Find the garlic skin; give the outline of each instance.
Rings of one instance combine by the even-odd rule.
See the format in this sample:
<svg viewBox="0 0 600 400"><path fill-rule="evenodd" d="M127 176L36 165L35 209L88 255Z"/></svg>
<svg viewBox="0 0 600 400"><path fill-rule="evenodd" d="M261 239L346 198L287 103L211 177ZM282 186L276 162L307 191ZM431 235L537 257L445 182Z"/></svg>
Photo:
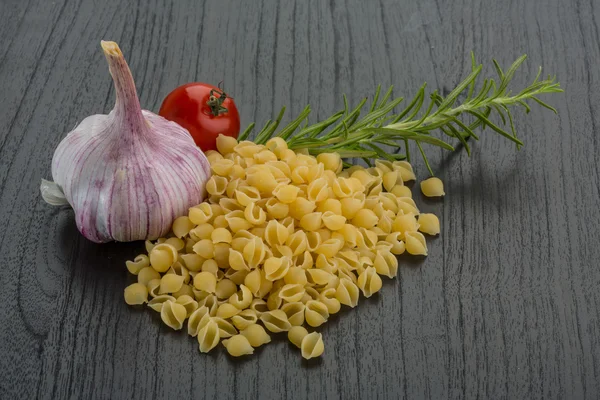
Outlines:
<svg viewBox="0 0 600 400"><path fill-rule="evenodd" d="M189 208L202 202L206 183L210 176L209 162L186 129L151 112L141 109L132 75L117 43L102 41L101 45L109 65L116 92L116 105L108 115L93 115L86 118L62 140L55 151L52 162L52 174L54 182L42 180L41 190L44 200L53 205L69 204L74 210L77 227L84 236L93 242L128 241L155 239L167 234L173 221L178 217L187 214Z"/></svg>

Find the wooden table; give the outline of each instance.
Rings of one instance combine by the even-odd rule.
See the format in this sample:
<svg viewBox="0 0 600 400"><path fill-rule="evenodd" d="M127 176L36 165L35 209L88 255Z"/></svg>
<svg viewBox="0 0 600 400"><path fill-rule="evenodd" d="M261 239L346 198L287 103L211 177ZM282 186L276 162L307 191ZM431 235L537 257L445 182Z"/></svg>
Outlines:
<svg viewBox="0 0 600 400"><path fill-rule="evenodd" d="M209 399L397 399L401 398L596 399L600 396L600 233L599 194L600 6L596 1L522 0L507 2L451 1L237 1L2 0L0 12L0 256L0 398ZM430 254L423 263L402 263L399 279L385 283L382 293L333 318L322 330L327 349L320 360L308 363L282 338L256 352L254 357L233 361L221 348L208 355L198 353L196 340L163 326L152 311L125 306L122 291L131 280L123 263L143 249L141 243L94 245L77 233L72 212L46 206L39 194L40 178L49 178L53 150L66 133L87 115L110 111L115 95L99 45L100 39L118 40L130 63L144 108L156 111L166 93L187 81L223 82L238 102L244 125L272 117L285 104L295 115L309 102L320 119L341 108L343 92L355 103L381 85L395 84L395 95L412 96L424 81L446 93L470 72L469 52L473 50L491 77L493 56L505 67L524 52L530 57L514 81L517 88L533 80L539 65L558 77L566 93L545 98L559 110L558 116L536 107L529 117L518 111L515 122L526 144L522 151L490 131L483 132L470 158L463 152L452 154L428 147L435 171L445 181L447 197L442 202L426 201L414 188L415 197L422 210L435 212L441 218L443 233L429 243ZM420 178L428 176L421 161L414 163Z"/></svg>

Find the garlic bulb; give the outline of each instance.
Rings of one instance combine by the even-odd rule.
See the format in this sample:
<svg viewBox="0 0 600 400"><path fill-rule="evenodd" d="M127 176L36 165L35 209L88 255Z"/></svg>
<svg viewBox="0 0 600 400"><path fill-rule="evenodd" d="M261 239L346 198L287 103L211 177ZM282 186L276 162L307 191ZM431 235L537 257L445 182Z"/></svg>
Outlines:
<svg viewBox="0 0 600 400"><path fill-rule="evenodd" d="M108 115L93 115L86 118L60 142L53 156L52 165L53 182L42 180L41 191L45 201L53 205L69 204L74 210L77 227L84 236L93 242L126 241L154 239L167 234L173 221L188 212L188 208L200 203L203 199L206 182L210 176L210 168L207 158L195 144L190 134L182 127L140 107L132 75L119 47L115 42L102 41L101 45L109 65L116 92L116 105Z"/></svg>

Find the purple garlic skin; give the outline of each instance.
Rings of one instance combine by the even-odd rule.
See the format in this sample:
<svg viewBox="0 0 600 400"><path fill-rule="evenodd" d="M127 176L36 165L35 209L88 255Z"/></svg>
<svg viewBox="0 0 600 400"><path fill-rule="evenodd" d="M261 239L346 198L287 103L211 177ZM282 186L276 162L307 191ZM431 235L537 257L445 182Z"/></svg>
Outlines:
<svg viewBox="0 0 600 400"><path fill-rule="evenodd" d="M93 242L128 241L155 239L167 234L175 218L187 214L189 208L203 201L206 182L210 176L209 162L186 129L151 112L141 109L130 71L117 44L113 42L102 42L102 47L106 56L115 85L117 99L114 109L107 115L94 115L86 118L60 142L54 154L52 162L52 176L65 198L74 210L77 227L84 236ZM42 182L42 196L52 204L59 204L57 200L51 201L47 198L53 183ZM53 187L52 194L56 195L57 188Z"/></svg>

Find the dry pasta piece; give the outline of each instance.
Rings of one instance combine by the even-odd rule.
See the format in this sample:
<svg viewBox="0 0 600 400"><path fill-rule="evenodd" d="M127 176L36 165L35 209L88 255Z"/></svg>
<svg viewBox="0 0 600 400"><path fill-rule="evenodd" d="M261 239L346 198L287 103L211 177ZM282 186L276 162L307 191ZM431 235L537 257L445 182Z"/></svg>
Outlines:
<svg viewBox="0 0 600 400"><path fill-rule="evenodd" d="M252 302L250 306L250 309L256 312L257 316L259 316L259 317L264 313L269 311L266 301L263 300L259 298L255 298Z"/></svg>
<svg viewBox="0 0 600 400"><path fill-rule="evenodd" d="M342 215L347 219L352 219L357 214L359 210L363 209L365 203L365 199L364 194L356 194L355 196L343 198L339 200L341 204L342 211Z"/></svg>
<svg viewBox="0 0 600 400"><path fill-rule="evenodd" d="M291 179L294 184L298 185L306 183L309 181L308 174L309 176L309 170L308 166L304 165L297 165L292 167L291 174Z"/></svg>
<svg viewBox="0 0 600 400"><path fill-rule="evenodd" d="M214 259L219 267L220 268L226 268L229 257L229 253L231 249L230 245L225 243L219 243L214 245Z"/></svg>
<svg viewBox="0 0 600 400"><path fill-rule="evenodd" d="M368 299L372 295L380 290L382 286L382 281L376 271L374 267L367 267L358 277L357 281L357 285Z"/></svg>
<svg viewBox="0 0 600 400"><path fill-rule="evenodd" d="M144 268L148 267L150 264L149 258L147 255L141 254L137 256L136 256L134 260L132 261L126 261L126 266L129 272L134 275L138 275L139 272Z"/></svg>
<svg viewBox="0 0 600 400"><path fill-rule="evenodd" d="M355 226L364 228L369 229L373 228L377 224L378 220L376 214L372 210L368 209L362 209L357 212L352 220L352 224Z"/></svg>
<svg viewBox="0 0 600 400"><path fill-rule="evenodd" d="M346 218L344 216L335 214L331 211L327 211L322 214L322 220L325 227L333 231L337 231L343 228L346 222Z"/></svg>
<svg viewBox="0 0 600 400"><path fill-rule="evenodd" d="M394 219L392 219L392 217L388 215L382 215L384 216L380 217L376 227L377 228L386 236L392 232L393 228L393 223Z"/></svg>
<svg viewBox="0 0 600 400"><path fill-rule="evenodd" d="M288 318L288 320L292 326L300 326L304 323L305 317L305 305L301 302L290 302L292 303L287 303L282 306L281 310L285 312Z"/></svg>
<svg viewBox="0 0 600 400"><path fill-rule="evenodd" d="M252 347L260 347L261 345L269 343L272 340L268 334L262 326L255 323L246 327L241 333L248 341Z"/></svg>
<svg viewBox="0 0 600 400"><path fill-rule="evenodd" d="M342 247L344 243L336 239L329 239L324 241L323 241L319 248L315 250L315 254L322 254L329 258L334 257Z"/></svg>
<svg viewBox="0 0 600 400"><path fill-rule="evenodd" d="M304 286L300 284L287 284L279 290L279 297L283 300L289 303L292 303L300 301L304 295L305 291Z"/></svg>
<svg viewBox="0 0 600 400"><path fill-rule="evenodd" d="M321 228L322 224L322 213L318 212L309 213L304 215L300 220L300 225L304 230L309 231L315 231Z"/></svg>
<svg viewBox="0 0 600 400"><path fill-rule="evenodd" d="M249 271L244 269L240 270L235 270L231 268L230 268L225 271L224 276L225 277L229 279L237 285L239 285L243 284L246 276L248 275Z"/></svg>
<svg viewBox="0 0 600 400"><path fill-rule="evenodd" d="M262 282L261 271L260 269L255 269L250 272L246 276L244 280L244 285L255 295L257 294L260 288Z"/></svg>
<svg viewBox="0 0 600 400"><path fill-rule="evenodd" d="M350 178L339 177L333 182L332 189L335 195L340 199L346 198L352 196L355 192L351 181L349 181Z"/></svg>
<svg viewBox="0 0 600 400"><path fill-rule="evenodd" d="M138 282L144 285L146 285L151 281L155 279L160 279L160 275L154 268L150 267L145 267L140 270L137 276L138 276Z"/></svg>
<svg viewBox="0 0 600 400"><path fill-rule="evenodd" d="M287 274L283 277L285 284L298 284L302 286L306 285L308 281L306 275L305 270L300 267L295 266L289 268Z"/></svg>
<svg viewBox="0 0 600 400"><path fill-rule="evenodd" d="M329 313L326 305L318 300L311 300L306 302L305 307L305 319L307 324L313 327L317 327L321 325L326 322L329 317Z"/></svg>
<svg viewBox="0 0 600 400"><path fill-rule="evenodd" d="M230 230L235 233L241 230L248 230L254 225L246 219L245 212L240 210L236 210L230 212L224 216L225 220L226 220Z"/></svg>
<svg viewBox="0 0 600 400"><path fill-rule="evenodd" d="M293 202L289 204L289 215L298 220L299 220L305 215L313 212L316 207L315 203L303 197L297 197Z"/></svg>
<svg viewBox="0 0 600 400"><path fill-rule="evenodd" d="M203 306L198 308L189 316L187 330L189 335L193 337L197 336L198 332L206 323L210 317L209 310L207 306ZM203 317L208 316L205 318Z"/></svg>
<svg viewBox="0 0 600 400"><path fill-rule="evenodd" d="M304 305L305 304L309 301L314 300L318 300L319 298L319 294L317 290L311 287L307 286L306 288L305 286L305 294L301 301Z"/></svg>
<svg viewBox="0 0 600 400"><path fill-rule="evenodd" d="M201 270L202 265L205 260L204 258L197 254L193 253L189 254L181 254L180 256L186 267L189 271L197 272Z"/></svg>
<svg viewBox="0 0 600 400"><path fill-rule="evenodd" d="M219 270L219 268L217 262L213 259L206 259L208 260L204 260L201 267L201 271L204 272L209 272L215 275L216 276Z"/></svg>
<svg viewBox="0 0 600 400"><path fill-rule="evenodd" d="M288 338L290 342L296 346L296 347L301 348L301 344L304 337L308 335L308 331L302 326L293 326L288 332Z"/></svg>
<svg viewBox="0 0 600 400"><path fill-rule="evenodd" d="M283 185L279 185L274 189L273 194L281 203L288 204L293 203L296 199L300 191L299 187L292 185L285 184Z"/></svg>
<svg viewBox="0 0 600 400"><path fill-rule="evenodd" d="M265 240L270 246L283 245L286 241L289 236L289 232L287 228L276 220L272 220L267 223L265 230Z"/></svg>
<svg viewBox="0 0 600 400"><path fill-rule="evenodd" d="M395 195L397 197L407 197L412 198L412 192L410 188L406 186L401 186L399 185L392 188L391 193Z"/></svg>
<svg viewBox="0 0 600 400"><path fill-rule="evenodd" d="M184 277L174 274L165 274L161 279L159 291L159 294L163 294L177 292L181 288L184 283Z"/></svg>
<svg viewBox="0 0 600 400"><path fill-rule="evenodd" d="M242 211L244 210L244 206L239 203L236 199L230 198L223 198L219 200L219 204L224 212L224 216L234 211Z"/></svg>
<svg viewBox="0 0 600 400"><path fill-rule="evenodd" d="M223 159L223 156L218 152L214 150L208 150L205 154L210 164L212 164L218 160Z"/></svg>
<svg viewBox="0 0 600 400"><path fill-rule="evenodd" d="M287 273L289 269L291 261L288 257L282 256L284 257L272 257L266 260L264 263L265 278L270 281L274 281L283 278Z"/></svg>
<svg viewBox="0 0 600 400"><path fill-rule="evenodd" d="M325 285L329 282L331 274L327 271L320 269L309 269L305 272L307 273L308 281L309 283L319 285Z"/></svg>
<svg viewBox="0 0 600 400"><path fill-rule="evenodd" d="M181 304L186 310L186 318L190 316L198 307L198 303L191 296L187 295L183 295L176 298L176 302L177 304Z"/></svg>
<svg viewBox="0 0 600 400"><path fill-rule="evenodd" d="M205 306L209 309L209 313L211 317L216 315L218 308L218 303L217 299L215 295L206 293L206 292L199 291L194 293L199 306L200 307ZM195 293L202 294L202 298L196 295Z"/></svg>
<svg viewBox="0 0 600 400"><path fill-rule="evenodd" d="M419 211L413 199L408 197L399 197L397 198L398 206L399 210L405 213L406 214L411 213L415 214L419 214Z"/></svg>
<svg viewBox="0 0 600 400"><path fill-rule="evenodd" d="M321 333L313 332L306 335L302 340L300 348L301 349L302 357L306 359L309 359L321 356L324 351L324 345Z"/></svg>
<svg viewBox="0 0 600 400"><path fill-rule="evenodd" d="M260 192L256 188L249 186L244 185L239 187L239 183L235 191L235 197L237 201L241 206L246 207L250 204L257 201L261 199Z"/></svg>
<svg viewBox="0 0 600 400"><path fill-rule="evenodd" d="M237 271L242 270L249 270L251 269L244 258L244 256L241 252L231 249L229 252L229 264L231 268Z"/></svg>
<svg viewBox="0 0 600 400"><path fill-rule="evenodd" d="M400 239L401 233L399 232L391 232L385 239L385 241L391 244L392 246L390 250L392 254L399 255L404 253L405 249L405 243Z"/></svg>
<svg viewBox="0 0 600 400"><path fill-rule="evenodd" d="M406 214L397 216L392 225L393 230L402 234L399 238L404 238L406 232L410 232L415 231L419 228L418 222L413 213Z"/></svg>
<svg viewBox="0 0 600 400"><path fill-rule="evenodd" d="M267 300L267 307L271 310L276 310L280 308L284 300L279 297L279 293L280 289L272 289L269 294Z"/></svg>
<svg viewBox="0 0 600 400"><path fill-rule="evenodd" d="M287 143L283 138L279 137L273 137L266 142L265 147L269 150L270 150L280 159L284 151L288 149Z"/></svg>
<svg viewBox="0 0 600 400"><path fill-rule="evenodd" d="M278 183L273 174L267 166L261 165L257 165L249 168L246 172L246 179L249 185L254 187L258 189L261 194L267 195L271 195Z"/></svg>
<svg viewBox="0 0 600 400"><path fill-rule="evenodd" d="M296 256L295 263L295 265L305 270L313 266L314 265L314 261L312 255L307 251L304 252Z"/></svg>
<svg viewBox="0 0 600 400"><path fill-rule="evenodd" d="M307 251L311 252L315 250L320 246L322 241L321 236L318 232L319 231L310 231L306 233L307 243Z"/></svg>
<svg viewBox="0 0 600 400"><path fill-rule="evenodd" d="M307 247L307 237L305 231L299 230L289 236L286 241L286 245L289 246L292 251L294 256L296 256L306 251Z"/></svg>
<svg viewBox="0 0 600 400"><path fill-rule="evenodd" d="M214 256L214 247L213 243L211 239L203 239L199 241L193 246L193 251L197 254L206 259L213 258Z"/></svg>
<svg viewBox="0 0 600 400"><path fill-rule="evenodd" d="M427 249L426 242L425 238L422 233L418 232L405 232L405 244L406 250L409 254L416 255L427 255Z"/></svg>
<svg viewBox="0 0 600 400"><path fill-rule="evenodd" d="M175 302L176 300L173 296L167 295L160 295L155 297L148 302L148 307L149 307L158 312L160 312L162 308L164 302L169 301Z"/></svg>
<svg viewBox="0 0 600 400"><path fill-rule="evenodd" d="M425 213L419 215L418 223L419 225L419 231L431 235L438 235L440 232L440 223L438 218L435 214Z"/></svg>
<svg viewBox="0 0 600 400"><path fill-rule="evenodd" d="M420 183L421 190L424 195L428 197L440 197L445 195L443 183L439 178L435 177L430 178L425 180Z"/></svg>
<svg viewBox="0 0 600 400"><path fill-rule="evenodd" d="M268 330L275 333L285 331L289 331L291 325L289 321L285 312L281 310L277 309L263 313L260 318L263 323Z"/></svg>
<svg viewBox="0 0 600 400"><path fill-rule="evenodd" d="M238 334L238 332L231 322L227 321L227 320L220 317L216 317L212 318L217 324L219 328L219 334L221 339L231 337L237 334Z"/></svg>
<svg viewBox="0 0 600 400"><path fill-rule="evenodd" d="M227 350L230 355L236 357L253 354L254 350L250 344L248 340L244 335L240 334L233 336L229 339L223 340L223 344Z"/></svg>
<svg viewBox="0 0 600 400"><path fill-rule="evenodd" d="M166 300L162 305L160 313L162 321L168 326L175 330L180 330L187 315L186 308L182 305L175 302L171 300Z"/></svg>
<svg viewBox="0 0 600 400"><path fill-rule="evenodd" d="M216 322L210 318L206 323L198 332L197 337L199 345L199 349L201 353L206 353L213 349L219 343L220 339L220 331L218 326Z"/></svg>
<svg viewBox="0 0 600 400"><path fill-rule="evenodd" d="M250 309L245 309L236 315L231 318L232 323L237 329L241 330L245 329L251 325L256 323L258 319L257 313Z"/></svg>
<svg viewBox="0 0 600 400"><path fill-rule="evenodd" d="M238 308L233 305L229 303L223 303L219 305L217 309L216 316L222 318L227 319L232 317L240 312Z"/></svg>
<svg viewBox="0 0 600 400"><path fill-rule="evenodd" d="M191 230L189 233L190 237L196 242L203 239L210 239L212 233L214 229L213 225L212 225L208 223L204 223L204 224L199 225Z"/></svg>
<svg viewBox="0 0 600 400"><path fill-rule="evenodd" d="M329 196L329 188L328 183L326 178L321 177L317 179L310 182L307 187L306 192L308 200L315 202L320 202L326 200Z"/></svg>
<svg viewBox="0 0 600 400"><path fill-rule="evenodd" d="M124 296L125 302L129 305L138 305L146 303L148 300L148 290L147 286L141 283L133 283L125 288L124 292Z"/></svg>
<svg viewBox="0 0 600 400"><path fill-rule="evenodd" d="M241 156L245 158L249 157L253 157L254 154L262 150L264 147L260 145L254 143L250 141L241 141L234 147L234 151Z"/></svg>
<svg viewBox="0 0 600 400"><path fill-rule="evenodd" d="M213 175L206 183L205 187L207 192L211 195L221 195L225 193L227 186L228 182L227 178L217 175Z"/></svg>
<svg viewBox="0 0 600 400"><path fill-rule="evenodd" d="M398 265L398 261L396 257L389 251L378 251L375 257L374 263L374 267L377 273L392 278L397 275Z"/></svg>
<svg viewBox="0 0 600 400"><path fill-rule="evenodd" d="M148 292L152 297L156 297L159 296L158 290L160 287L160 279L154 279L150 281L149 281L146 286L148 290Z"/></svg>
<svg viewBox="0 0 600 400"><path fill-rule="evenodd" d="M319 284L325 284L329 281L329 277L326 278L325 276L321 275L324 272L331 274L336 273L338 268L338 260L334 258L328 258L323 254L318 254L315 264L318 270L312 269L308 269L307 272L311 279L311 283L316 283L316 281L323 281ZM321 272L314 272L316 271L323 271Z"/></svg>
<svg viewBox="0 0 600 400"><path fill-rule="evenodd" d="M256 203L252 202L245 208L244 215L247 221L256 226L263 224L266 220L266 213L260 207L256 206Z"/></svg>
<svg viewBox="0 0 600 400"><path fill-rule="evenodd" d="M325 304L327 308L330 315L334 314L340 311L341 307L341 303L336 297L336 288L332 287L326 289L321 292L319 300L324 304Z"/></svg>
<svg viewBox="0 0 600 400"><path fill-rule="evenodd" d="M386 160L375 160L375 167L383 174L394 170L394 167L393 162Z"/></svg>
<svg viewBox="0 0 600 400"><path fill-rule="evenodd" d="M208 222L212 219L213 215L213 211L209 203L202 203L190 208L188 216L190 220L193 224L198 225L203 224Z"/></svg>
<svg viewBox="0 0 600 400"><path fill-rule="evenodd" d="M316 158L318 162L323 164L323 165L326 170L330 170L336 173L341 172L342 166L342 161L339 153L319 153Z"/></svg>
<svg viewBox="0 0 600 400"><path fill-rule="evenodd" d="M247 263L251 270L255 268L265 259L266 251L265 246L261 238L257 237L253 237L245 246L243 252L243 258Z"/></svg>
<svg viewBox="0 0 600 400"><path fill-rule="evenodd" d="M412 166L406 161L396 161L392 163L395 170L396 170L400 173L401 177L404 182L415 180L416 178L415 174L414 174Z"/></svg>
<svg viewBox="0 0 600 400"><path fill-rule="evenodd" d="M243 310L250 306L252 301L253 297L252 293L249 288L242 284L240 286L240 290L229 298L229 303L233 305L238 309Z"/></svg>
<svg viewBox="0 0 600 400"><path fill-rule="evenodd" d="M237 287L235 283L229 279L222 279L216 283L215 294L218 299L227 299L237 292Z"/></svg>
<svg viewBox="0 0 600 400"><path fill-rule="evenodd" d="M339 283L336 289L336 297L340 302L342 304L349 306L353 308L358 304L359 296L359 289L356 285L352 280L342 278Z"/></svg>
<svg viewBox="0 0 600 400"><path fill-rule="evenodd" d="M184 284L179 291L172 293L172 296L177 299L182 296L188 296L194 298L194 294L192 286L188 285L189 284Z"/></svg>
<svg viewBox="0 0 600 400"><path fill-rule="evenodd" d="M382 179L382 183L386 191L390 192L393 188L394 187L398 185L403 185L403 183L401 175L399 171L393 170L394 171L389 171L384 173Z"/></svg>
<svg viewBox="0 0 600 400"><path fill-rule="evenodd" d="M271 151L266 149L258 152L253 155L254 160L258 163L261 164L265 164L268 162L273 161L277 161L277 156Z"/></svg>
<svg viewBox="0 0 600 400"><path fill-rule="evenodd" d="M289 165L285 162L283 161L271 161L267 163L267 165L276 178L282 178L280 177L290 178L291 176L291 169Z"/></svg>
<svg viewBox="0 0 600 400"><path fill-rule="evenodd" d="M195 289L204 291L208 293L215 293L216 289L217 282L216 275L210 272L199 272L194 278L193 284Z"/></svg>
<svg viewBox="0 0 600 400"><path fill-rule="evenodd" d="M178 258L178 251L171 244L162 243L154 246L149 256L150 265L158 272L166 272L173 264Z"/></svg>
<svg viewBox="0 0 600 400"><path fill-rule="evenodd" d="M216 139L216 147L219 153L225 155L229 153L233 153L235 147L238 143L236 138L230 136L222 135L224 134L219 134Z"/></svg>
<svg viewBox="0 0 600 400"><path fill-rule="evenodd" d="M224 228L215 228L211 234L211 239L213 243L213 244L222 243L231 243L232 239L232 235L230 231L228 229Z"/></svg>
<svg viewBox="0 0 600 400"><path fill-rule="evenodd" d="M378 237L376 233L370 230L363 228L358 229L359 234L358 239L358 243L357 243L359 248L365 248L369 249L374 247L378 241Z"/></svg>
<svg viewBox="0 0 600 400"><path fill-rule="evenodd" d="M288 215L289 211L289 205L281 202L277 200L278 199L274 197L269 199L266 203L267 214L270 218L279 219L283 219Z"/></svg>
<svg viewBox="0 0 600 400"><path fill-rule="evenodd" d="M228 176L232 169L234 164L233 161L232 161L228 159L222 158L215 161L211 164L211 169L214 174L226 177L227 176Z"/></svg>

